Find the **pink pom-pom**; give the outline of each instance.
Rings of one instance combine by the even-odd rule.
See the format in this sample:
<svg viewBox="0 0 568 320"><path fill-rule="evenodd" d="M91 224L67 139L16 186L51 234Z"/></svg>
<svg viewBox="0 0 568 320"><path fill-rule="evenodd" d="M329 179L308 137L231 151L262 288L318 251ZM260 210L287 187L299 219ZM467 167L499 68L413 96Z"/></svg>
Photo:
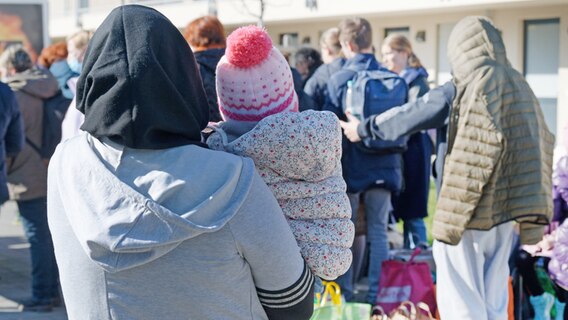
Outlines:
<svg viewBox="0 0 568 320"><path fill-rule="evenodd" d="M259 27L251 25L249 26L239 28L230 34L227 39L226 57L230 63L238 67L245 68L255 65L267 58L272 48L272 42L269 36L265 30Z"/></svg>

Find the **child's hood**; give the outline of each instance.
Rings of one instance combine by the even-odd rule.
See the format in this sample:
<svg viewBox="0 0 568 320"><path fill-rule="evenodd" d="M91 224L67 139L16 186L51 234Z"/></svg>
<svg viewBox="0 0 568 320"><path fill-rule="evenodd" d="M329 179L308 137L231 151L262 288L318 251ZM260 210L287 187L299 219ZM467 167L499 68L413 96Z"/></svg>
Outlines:
<svg viewBox="0 0 568 320"><path fill-rule="evenodd" d="M337 118L333 113L308 110L300 113L292 112L279 113L265 118L260 121L249 131L231 141L231 137L235 136L233 126L221 124L207 141L211 149L224 150L231 153L252 158L256 166L262 168L268 168L280 175L292 179L308 181L319 181L335 173L339 165L341 157L341 129Z"/></svg>

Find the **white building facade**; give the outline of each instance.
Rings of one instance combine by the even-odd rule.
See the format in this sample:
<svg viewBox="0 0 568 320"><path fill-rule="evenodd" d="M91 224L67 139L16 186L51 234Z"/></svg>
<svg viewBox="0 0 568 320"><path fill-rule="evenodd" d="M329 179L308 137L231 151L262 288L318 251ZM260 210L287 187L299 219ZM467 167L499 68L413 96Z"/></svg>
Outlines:
<svg viewBox="0 0 568 320"><path fill-rule="evenodd" d="M292 52L300 46L305 45L318 48L319 37L326 29L336 26L342 18L356 16L364 17L371 22L373 29L373 41L376 48L380 48L382 39L390 32L402 32L412 40L414 50L430 74L430 81L434 84L441 84L451 76L446 57L446 45L449 34L457 21L468 15L481 15L489 17L502 32L509 60L514 67L524 74L540 101L549 128L556 134L562 132L562 128L568 124L568 0L359 0L317 0L317 8L306 5L316 1L298 0L264 0L263 22L274 41L284 51ZM219 18L229 31L241 25L258 23L261 0L49 0L49 30L51 38L64 37L80 26L86 29L95 29L113 8L122 4L137 3L151 6L164 14L181 30L192 20L213 10L217 12ZM557 140L561 141L561 135L557 135Z"/></svg>

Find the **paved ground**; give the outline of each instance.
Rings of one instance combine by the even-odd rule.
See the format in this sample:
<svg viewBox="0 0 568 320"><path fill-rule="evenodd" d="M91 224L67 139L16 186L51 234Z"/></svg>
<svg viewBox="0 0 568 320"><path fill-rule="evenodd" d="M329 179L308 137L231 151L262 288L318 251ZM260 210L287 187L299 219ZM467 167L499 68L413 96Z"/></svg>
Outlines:
<svg viewBox="0 0 568 320"><path fill-rule="evenodd" d="M0 320L57 320L68 319L64 307L55 308L53 312L47 313L19 312L17 301L28 298L31 294L30 283L30 267L29 246L23 233L22 227L18 219L17 208L14 202L8 202L0 208Z"/></svg>

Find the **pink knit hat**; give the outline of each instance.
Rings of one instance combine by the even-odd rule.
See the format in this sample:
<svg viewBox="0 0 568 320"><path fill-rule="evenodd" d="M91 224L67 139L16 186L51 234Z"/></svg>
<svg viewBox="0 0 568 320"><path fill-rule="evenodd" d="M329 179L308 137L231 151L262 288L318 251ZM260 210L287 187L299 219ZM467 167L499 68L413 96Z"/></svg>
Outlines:
<svg viewBox="0 0 568 320"><path fill-rule="evenodd" d="M272 41L264 29L254 26L246 26L236 30L228 36L225 54L217 65L216 78L216 88L219 101L219 108L225 120L256 122L270 115L282 112L298 112L298 99L294 90L292 75L289 65L281 53L272 46Z"/></svg>

